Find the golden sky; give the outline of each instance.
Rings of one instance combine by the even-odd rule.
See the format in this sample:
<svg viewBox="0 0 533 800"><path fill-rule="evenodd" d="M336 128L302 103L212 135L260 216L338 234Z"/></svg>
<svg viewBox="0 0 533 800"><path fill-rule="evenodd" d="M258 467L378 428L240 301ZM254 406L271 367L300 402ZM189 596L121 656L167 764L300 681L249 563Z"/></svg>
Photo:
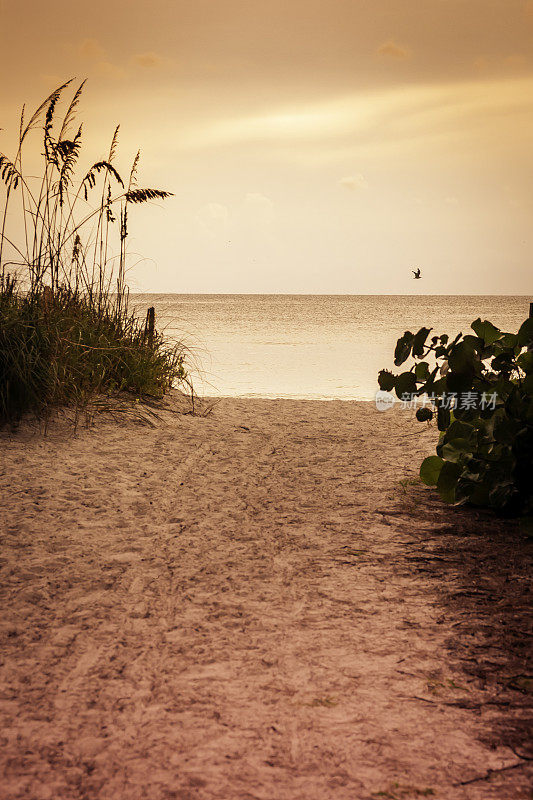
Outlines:
<svg viewBox="0 0 533 800"><path fill-rule="evenodd" d="M0 151L13 152L21 103L35 106L56 85L71 77L89 78L82 106L87 157L94 161L104 155L116 123L121 123L121 151L126 163L140 146L143 156L140 183L174 191L173 199L136 214L132 250L142 258L129 275L132 287L149 291L355 293L533 294L533 0L176 0L0 1L0 142ZM424 280L413 284L410 267L421 266Z"/></svg>

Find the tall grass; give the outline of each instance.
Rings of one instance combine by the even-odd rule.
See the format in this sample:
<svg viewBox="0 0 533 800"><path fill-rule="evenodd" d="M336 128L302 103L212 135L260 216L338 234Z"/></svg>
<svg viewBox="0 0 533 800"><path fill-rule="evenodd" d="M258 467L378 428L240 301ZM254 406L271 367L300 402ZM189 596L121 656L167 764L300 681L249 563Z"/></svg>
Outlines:
<svg viewBox="0 0 533 800"><path fill-rule="evenodd" d="M107 157L94 163L77 178L82 141L82 127L74 122L84 83L78 87L61 117L57 110L70 81L53 91L26 122L23 108L20 124L18 147L13 160L0 151L0 422L15 421L28 411L42 417L55 405L85 405L98 395L127 391L139 396L162 396L174 384L190 387L185 361L185 348L167 342L159 332L150 333L128 308L127 265L128 213L130 206L170 196L167 191L137 187L138 152L125 181L115 167L119 128L114 131ZM34 131L40 131L41 167L37 178L24 173L25 151Z"/></svg>

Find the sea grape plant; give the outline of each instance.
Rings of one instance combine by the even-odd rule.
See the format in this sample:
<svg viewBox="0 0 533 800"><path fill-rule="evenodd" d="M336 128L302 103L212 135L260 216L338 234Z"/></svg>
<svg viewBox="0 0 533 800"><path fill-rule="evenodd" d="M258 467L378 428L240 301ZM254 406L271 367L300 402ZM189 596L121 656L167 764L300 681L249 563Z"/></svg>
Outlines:
<svg viewBox="0 0 533 800"><path fill-rule="evenodd" d="M505 514L533 514L533 318L526 319L517 333L504 333L489 321L478 318L471 325L474 334L458 335L450 342L448 335L430 336L432 329L422 328L414 334L407 330L397 342L393 363L398 367L412 359L411 368L398 374L381 369L378 380L381 391L394 392L401 400L414 399L419 406L416 412L417 419L422 422L435 419L440 433L436 454L425 459L420 468L420 479L428 485L435 486L444 502L489 507Z"/></svg>

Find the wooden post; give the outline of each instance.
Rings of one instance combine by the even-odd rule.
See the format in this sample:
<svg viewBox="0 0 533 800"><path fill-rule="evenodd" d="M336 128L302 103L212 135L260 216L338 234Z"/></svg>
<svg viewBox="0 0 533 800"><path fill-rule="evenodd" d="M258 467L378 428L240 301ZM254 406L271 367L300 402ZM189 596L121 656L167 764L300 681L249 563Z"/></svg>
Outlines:
<svg viewBox="0 0 533 800"><path fill-rule="evenodd" d="M50 286L46 285L43 288L43 309L45 314L47 315L52 305L53 299L53 292Z"/></svg>
<svg viewBox="0 0 533 800"><path fill-rule="evenodd" d="M155 329L155 307L149 307L147 314L145 328L145 335L147 338L150 348L153 344L154 335Z"/></svg>

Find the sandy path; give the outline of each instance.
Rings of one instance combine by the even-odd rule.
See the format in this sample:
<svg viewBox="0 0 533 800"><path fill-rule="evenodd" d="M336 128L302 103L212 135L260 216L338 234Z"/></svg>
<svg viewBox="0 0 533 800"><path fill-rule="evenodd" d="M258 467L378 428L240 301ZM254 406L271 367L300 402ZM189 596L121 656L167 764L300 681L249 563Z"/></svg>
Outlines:
<svg viewBox="0 0 533 800"><path fill-rule="evenodd" d="M450 650L451 620L439 597L439 576L416 553L446 522L442 508L420 504L426 489L398 485L433 447L435 432L422 430L405 412L377 413L370 403L223 400L206 419L165 413L156 428L99 421L93 429L73 433L58 425L45 438L30 431L1 434L0 494L1 558L0 768L2 800L147 799L365 800L371 798L527 798L527 764L508 748L486 739L491 715L460 700L482 697L479 681L461 671L460 661ZM503 768L492 780L460 784Z"/></svg>

